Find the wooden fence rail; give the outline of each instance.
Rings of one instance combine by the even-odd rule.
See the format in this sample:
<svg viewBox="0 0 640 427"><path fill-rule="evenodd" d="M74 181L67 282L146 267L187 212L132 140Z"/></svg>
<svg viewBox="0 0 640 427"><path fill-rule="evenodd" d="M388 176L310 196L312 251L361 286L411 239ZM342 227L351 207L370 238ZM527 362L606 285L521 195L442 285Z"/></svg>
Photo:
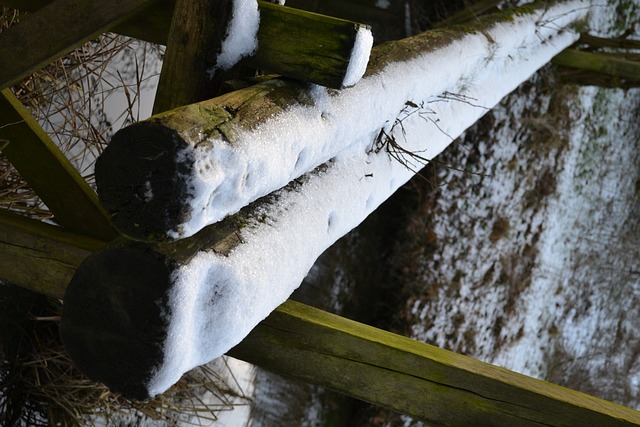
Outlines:
<svg viewBox="0 0 640 427"><path fill-rule="evenodd" d="M614 426L640 425L640 412L555 385L537 380L460 355L330 314L289 300L257 326L242 343L230 351L232 355L268 369L342 392L351 396L420 418L436 425L561 426L585 425ZM69 220L64 229L0 210L0 279L58 298L63 298L67 285L78 266L90 255L103 247L112 236L109 232L94 238L72 231L74 219ZM38 16L25 21L30 23L0 39L0 52L13 51L5 57L18 61L0 71L0 87L7 85L83 40L117 24L150 2L143 0L126 0L120 3L77 0L57 0L53 3L37 0L38 5L48 4ZM29 30L41 36L37 24L49 17L55 19L64 5L72 10L74 5L93 16L69 37L55 37L55 46L44 43L41 49L25 52L13 48L31 37ZM36 151L48 144L36 125L11 138L11 142L33 138ZM3 92L7 114L19 113L16 121L23 129L28 120L7 92ZM77 27L77 13L70 24L68 19L43 24L52 35L63 25ZM1 0L0 5L16 3L20 0ZM82 205L95 204L90 194ZM43 156L58 156L55 150ZM160 2L166 6L173 2Z"/></svg>

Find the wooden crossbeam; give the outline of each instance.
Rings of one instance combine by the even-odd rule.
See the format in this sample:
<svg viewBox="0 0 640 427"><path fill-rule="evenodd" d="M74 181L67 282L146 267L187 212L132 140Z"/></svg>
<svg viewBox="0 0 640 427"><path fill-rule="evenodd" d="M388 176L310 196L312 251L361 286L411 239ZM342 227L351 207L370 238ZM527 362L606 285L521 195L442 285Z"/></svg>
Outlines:
<svg viewBox="0 0 640 427"><path fill-rule="evenodd" d="M575 49L566 49L552 59L552 62L558 65L573 68L605 74L633 81L640 81L640 61L635 61L624 59L622 54L618 54L620 57L615 54L588 52Z"/></svg>
<svg viewBox="0 0 640 427"><path fill-rule="evenodd" d="M320 385L387 408L425 420L431 425L452 426L621 426L640 425L640 412L575 391L529 377L449 351L353 321L289 300L270 315L240 344L230 351L230 355L284 375Z"/></svg>
<svg viewBox="0 0 640 427"><path fill-rule="evenodd" d="M119 235L111 225L106 214L101 207L95 193L32 116L9 89L3 89L0 95L0 139L6 140L2 152L34 190L54 215L57 222L66 228L91 236L108 240Z"/></svg>
<svg viewBox="0 0 640 427"><path fill-rule="evenodd" d="M368 26L350 21L316 14L266 2L259 0L260 24L257 36L258 48L252 56L244 61L244 65L292 78L334 88L341 88L344 80L354 44L359 30ZM167 44L168 36L176 0L158 0L142 12L117 26L118 20L100 27L102 31L109 30L156 43ZM33 20L25 19L25 23L19 23L16 28L24 27L19 34L12 28L5 33L14 32L9 40L5 34L0 34L0 53L5 47L13 52L4 59L4 55L0 54L0 63L16 59L17 63L4 70L0 69L0 87L6 86L46 63L41 61L36 66L32 60L18 58L28 52L28 58L36 55L27 51L33 48L17 49L13 47L23 45L21 38L51 37L54 41L61 37L49 29L43 32L33 25L22 25ZM39 0L34 5L27 0L0 0L0 5L8 6L27 11L37 11L34 15L40 15L47 9L47 16L54 16L56 4L63 1L87 3L91 0ZM190 47L185 52L203 62L215 49L215 45L204 51L193 52ZM190 10L196 10L197 2L186 2L190 9L177 11L182 18ZM202 77L186 76L179 72L172 80L202 79ZM200 22L192 18L192 23L202 24L204 18L213 18L212 12L207 16L201 11ZM194 26L189 37L201 37L198 27ZM59 53L47 48L51 60ZM62 43L56 43L57 48L62 52ZM36 7L46 3L46 7L38 10ZM189 46L200 46L189 40ZM126 0L141 2L146 0ZM94 36L100 32L93 31ZM158 108L156 112L164 109Z"/></svg>
<svg viewBox="0 0 640 427"><path fill-rule="evenodd" d="M31 290L55 298L62 299L66 285L71 279L77 267L86 257L106 244L105 242L4 210L0 210L0 280L15 284Z"/></svg>
<svg viewBox="0 0 640 427"><path fill-rule="evenodd" d="M277 309L245 338L243 342L230 351L230 355L278 373L333 389L351 396L440 425L451 426L485 425L506 426L558 426L581 425L616 426L640 426L640 412L549 383L537 380L454 353L337 316L293 301L288 301ZM70 276L88 254L104 245L100 241L85 238L38 221L0 211L0 279L59 298L63 295Z"/></svg>
<svg viewBox="0 0 640 427"><path fill-rule="evenodd" d="M55 0L33 13L28 15L19 23L0 33L0 68L0 90L19 81L41 67L62 56L135 14L150 4L153 0L123 0L117 1L89 0Z"/></svg>

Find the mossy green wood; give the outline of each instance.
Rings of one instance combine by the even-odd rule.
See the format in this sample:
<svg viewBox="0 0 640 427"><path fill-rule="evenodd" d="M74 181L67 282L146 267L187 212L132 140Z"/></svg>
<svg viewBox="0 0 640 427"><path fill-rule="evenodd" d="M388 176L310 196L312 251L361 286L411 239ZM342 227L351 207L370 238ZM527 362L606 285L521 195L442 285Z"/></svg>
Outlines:
<svg viewBox="0 0 640 427"><path fill-rule="evenodd" d="M640 40L631 39L625 38L605 38L594 36L586 33L582 33L580 37L578 44L585 44L592 48L597 48L606 47L626 49L640 49Z"/></svg>
<svg viewBox="0 0 640 427"><path fill-rule="evenodd" d="M239 345L228 354L280 373L321 385L379 405L424 419L435 425L454 426L486 425L499 426L623 426L640 425L640 412L555 385L528 377L451 352L362 324L289 300L271 314Z"/></svg>
<svg viewBox="0 0 640 427"><path fill-rule="evenodd" d="M247 59L246 63L251 66L299 80L311 82L333 88L342 88L344 80L358 32L363 28L370 30L366 25L260 1L261 23L257 35L259 47L255 54Z"/></svg>
<svg viewBox="0 0 640 427"><path fill-rule="evenodd" d="M281 374L335 389L345 394L394 410L429 420L435 425L501 425L516 426L537 425L572 425L624 426L640 425L640 413L618 405L483 363L473 359L333 315L299 303L288 301L277 309L229 354ZM41 222L0 210L0 279L58 298L63 295L71 274L90 253L101 248L105 242L84 237Z"/></svg>
<svg viewBox="0 0 640 427"><path fill-rule="evenodd" d="M111 239L118 235L100 206L96 194L73 167L64 155L10 90L5 88L0 95L0 139L5 140L1 151L31 186L54 215L56 221L64 227L87 235L103 239Z"/></svg>
<svg viewBox="0 0 640 427"><path fill-rule="evenodd" d="M104 246L104 242L4 210L0 210L0 280L8 282L54 298L62 299L67 285L73 276L78 265L90 254Z"/></svg>
<svg viewBox="0 0 640 427"><path fill-rule="evenodd" d="M350 59L353 46L359 29L367 26L349 21L325 16L265 2L259 0L260 24L257 36L259 44L255 54L246 60L244 65L289 77L333 88L341 88ZM160 0L140 14L117 26L108 26L112 31L166 45L176 0ZM200 51L190 51L196 45L191 38L181 56L203 59L214 56L215 43L205 52L199 47ZM26 0L0 0L0 5L10 6L21 10L32 11L38 10ZM170 78L173 82L203 78L180 74ZM202 24L207 16L202 14L192 18ZM193 26L193 32L190 36L201 37L198 26ZM164 111L164 101L160 100L158 109L154 108L155 112ZM40 0L34 5L39 6L51 0ZM178 14L183 17L189 14L179 9ZM181 105L193 101L166 104ZM190 8L199 3L187 2ZM55 3L50 3L46 8L51 8ZM4 73L0 73L0 82Z"/></svg>
<svg viewBox="0 0 640 427"><path fill-rule="evenodd" d="M0 88L4 88L19 81L39 68L71 51L85 42L115 26L151 4L152 0L125 0L115 1L93 0L56 0L27 16L20 22L0 34Z"/></svg>
<svg viewBox="0 0 640 427"><path fill-rule="evenodd" d="M552 62L558 65L586 70L610 75L633 81L640 81L640 62L631 61L606 54L581 51L576 49L567 49L562 52L553 58Z"/></svg>

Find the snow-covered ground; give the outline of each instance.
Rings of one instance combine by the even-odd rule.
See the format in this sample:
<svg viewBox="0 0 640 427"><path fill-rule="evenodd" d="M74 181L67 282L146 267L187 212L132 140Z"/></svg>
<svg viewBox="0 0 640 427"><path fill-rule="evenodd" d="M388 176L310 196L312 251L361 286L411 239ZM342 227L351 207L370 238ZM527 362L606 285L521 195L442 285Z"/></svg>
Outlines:
<svg viewBox="0 0 640 427"><path fill-rule="evenodd" d="M400 245L398 257L405 272L404 278L414 292L405 309L411 337L521 372L640 409L640 373L637 356L640 349L639 317L640 273L638 266L640 227L638 184L640 177L639 125L640 90L552 87L536 78L508 98L439 159L447 164L485 175L465 173L443 166L438 169L438 183L442 185L417 211L409 226L415 240Z"/></svg>

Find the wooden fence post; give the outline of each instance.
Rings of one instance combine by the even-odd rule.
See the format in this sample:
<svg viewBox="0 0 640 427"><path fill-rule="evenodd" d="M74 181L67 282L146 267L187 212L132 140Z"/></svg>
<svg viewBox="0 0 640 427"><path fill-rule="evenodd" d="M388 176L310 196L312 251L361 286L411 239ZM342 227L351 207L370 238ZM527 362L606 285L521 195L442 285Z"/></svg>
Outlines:
<svg viewBox="0 0 640 427"><path fill-rule="evenodd" d="M176 107L204 100L218 95L221 85L220 72L214 74L210 71L215 66L216 54L220 50L222 40L226 32L231 11L232 0L177 0L167 42L167 48L163 62L153 109L154 114L169 110Z"/></svg>

